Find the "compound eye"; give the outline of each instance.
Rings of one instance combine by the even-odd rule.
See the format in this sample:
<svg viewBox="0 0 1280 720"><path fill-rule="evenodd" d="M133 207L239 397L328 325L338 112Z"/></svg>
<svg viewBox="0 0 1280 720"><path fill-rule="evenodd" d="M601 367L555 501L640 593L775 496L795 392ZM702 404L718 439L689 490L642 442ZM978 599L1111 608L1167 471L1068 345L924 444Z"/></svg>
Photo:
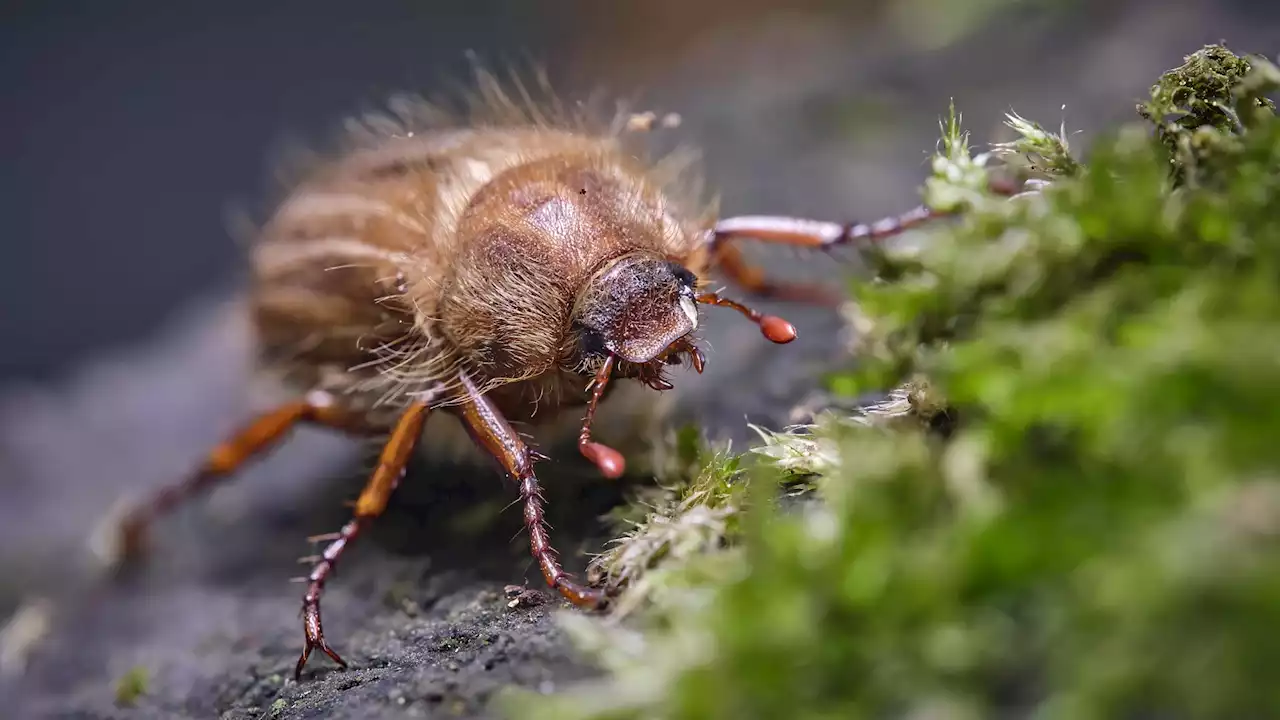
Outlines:
<svg viewBox="0 0 1280 720"><path fill-rule="evenodd" d="M580 348L583 355L589 357L606 355L608 352L605 339L599 331L593 328L582 325L580 328Z"/></svg>
<svg viewBox="0 0 1280 720"><path fill-rule="evenodd" d="M697 276L687 269L682 266L673 264L673 273L682 284L687 288L691 290L697 286Z"/></svg>

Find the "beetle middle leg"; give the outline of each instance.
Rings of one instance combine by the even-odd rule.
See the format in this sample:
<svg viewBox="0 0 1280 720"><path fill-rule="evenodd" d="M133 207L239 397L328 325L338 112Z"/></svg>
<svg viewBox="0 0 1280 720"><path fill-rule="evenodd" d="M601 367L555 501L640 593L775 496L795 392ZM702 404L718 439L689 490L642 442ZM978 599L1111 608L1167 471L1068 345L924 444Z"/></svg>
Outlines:
<svg viewBox="0 0 1280 720"><path fill-rule="evenodd" d="M770 280L762 269L747 262L738 247L728 244L721 244L715 251L714 259L718 270L749 293L757 297L829 307L838 307L842 299L839 294L829 289L802 283L792 283Z"/></svg>
<svg viewBox="0 0 1280 720"><path fill-rule="evenodd" d="M355 434L365 435L386 430L368 423L361 415L351 413L333 403L326 393L313 393L305 399L287 403L256 416L209 452L201 466L180 482L162 488L147 500L131 508L118 528L122 543L122 564L138 560L144 552L145 540L151 526L155 521L181 504L228 480L251 461L263 455L282 443L290 431L299 424L312 424Z"/></svg>
<svg viewBox="0 0 1280 720"><path fill-rule="evenodd" d="M490 399L481 393L466 374L459 376L465 392L465 402L456 410L473 440L500 463L505 472L516 481L524 507L524 522L529 535L531 553L537 562L548 585L554 588L566 599L579 607L594 608L602 606L606 600L604 592L577 583L563 570L551 545L544 518L543 501L540 485L533 469L533 456L528 447Z"/></svg>

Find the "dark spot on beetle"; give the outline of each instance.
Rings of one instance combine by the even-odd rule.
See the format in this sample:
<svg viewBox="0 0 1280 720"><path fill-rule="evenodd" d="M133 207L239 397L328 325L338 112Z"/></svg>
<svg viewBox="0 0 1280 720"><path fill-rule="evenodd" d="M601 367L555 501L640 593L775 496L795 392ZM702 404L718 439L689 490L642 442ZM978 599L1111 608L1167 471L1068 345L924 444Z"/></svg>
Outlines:
<svg viewBox="0 0 1280 720"><path fill-rule="evenodd" d="M380 180L400 178L409 173L410 168L409 164L402 160L395 160L372 168L366 173L366 177L371 180Z"/></svg>

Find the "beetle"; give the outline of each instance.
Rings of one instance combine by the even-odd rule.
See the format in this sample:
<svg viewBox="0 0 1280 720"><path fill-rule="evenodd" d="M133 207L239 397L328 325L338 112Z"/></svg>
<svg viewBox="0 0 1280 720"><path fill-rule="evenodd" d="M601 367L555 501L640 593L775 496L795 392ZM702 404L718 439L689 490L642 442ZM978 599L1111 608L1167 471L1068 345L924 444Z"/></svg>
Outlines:
<svg viewBox="0 0 1280 720"><path fill-rule="evenodd" d="M670 389L666 368L686 362L702 373L706 359L696 340L702 306L724 307L742 314L772 343L787 344L798 337L793 324L708 289L709 275L717 271L753 295L780 300L832 304L839 299L808 285L776 283L744 260L737 242L744 239L822 250L885 239L936 215L924 206L874 223L841 223L780 216L718 217L692 193L683 164L635 155L625 141L633 130L653 124L619 116L607 124L533 103L521 85L514 95L483 72L469 112L451 117L423 99L397 97L386 112L352 121L339 150L313 164L292 186L251 243L248 298L262 369L283 379L293 398L255 417L217 446L188 477L131 508L119 527L125 560L141 556L151 523L184 501L208 490L282 441L290 429L304 423L386 440L346 525L314 540L325 543L307 577L303 606L304 644L294 672L297 679L315 649L345 668L346 663L324 638L320 606L324 586L344 551L386 507L431 414L450 414L516 484L532 554L547 584L576 606L599 609L609 601L604 591L578 582L563 570L548 535L533 450L513 427L582 412L577 448L610 479L626 471L622 453L592 438L592 418L619 381L635 381L659 391Z"/></svg>

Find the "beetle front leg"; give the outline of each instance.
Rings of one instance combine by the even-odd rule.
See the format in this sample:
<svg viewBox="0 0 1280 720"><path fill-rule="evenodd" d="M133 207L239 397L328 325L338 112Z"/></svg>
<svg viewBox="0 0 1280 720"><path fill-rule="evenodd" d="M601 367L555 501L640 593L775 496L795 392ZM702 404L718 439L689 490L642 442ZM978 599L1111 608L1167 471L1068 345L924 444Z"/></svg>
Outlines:
<svg viewBox="0 0 1280 720"><path fill-rule="evenodd" d="M306 578L308 588L303 600L304 648L295 667L295 680L298 679L313 650L318 648L344 669L347 664L327 643L324 637L320 611L320 600L326 580L333 571L339 558L368 522L382 514L401 479L421 433L430 408L425 402L410 405L399 418L379 457L378 464L356 502L353 517L335 534L322 538L329 541Z"/></svg>
<svg viewBox="0 0 1280 720"><path fill-rule="evenodd" d="M842 223L786 216L739 216L722 219L716 223L710 234L710 254L713 265L746 290L762 297L823 305L838 305L841 299L827 291L802 284L779 283L768 280L763 271L748 264L731 241L745 239L804 248L825 250L851 245L879 243L932 220L953 215L956 211L939 211L920 204L909 211L868 223ZM992 180L989 185L990 191L998 195L1015 198L1023 189L1020 183Z"/></svg>
<svg viewBox="0 0 1280 720"><path fill-rule="evenodd" d="M770 243L815 249L827 249L864 242L880 242L936 218L950 214L932 210L922 205L902 214L883 218L872 223L842 223L784 216L740 216L723 219L717 222L713 231L712 251L714 256L719 249L732 240L748 238Z"/></svg>
<svg viewBox="0 0 1280 720"><path fill-rule="evenodd" d="M563 570L551 545L544 518L543 503L539 482L533 470L533 457L528 447L490 399L482 394L464 373L460 378L467 398L457 411L469 433L478 444L498 461L506 473L516 481L521 499L524 505L524 523L528 531L532 556L538 563L546 582L574 605L587 608L599 608L605 604L607 595L601 590L589 588L576 582Z"/></svg>
<svg viewBox="0 0 1280 720"><path fill-rule="evenodd" d="M712 237L711 258L715 266L731 280L749 292L759 297L831 307L838 307L842 298L831 290L807 284L770 281L762 270L749 264L732 240L752 239L768 243L823 250L865 242L879 242L941 215L921 206L907 213L883 219L871 224L859 223L843 224L817 220L780 216L742 216L723 219L716 224Z"/></svg>

